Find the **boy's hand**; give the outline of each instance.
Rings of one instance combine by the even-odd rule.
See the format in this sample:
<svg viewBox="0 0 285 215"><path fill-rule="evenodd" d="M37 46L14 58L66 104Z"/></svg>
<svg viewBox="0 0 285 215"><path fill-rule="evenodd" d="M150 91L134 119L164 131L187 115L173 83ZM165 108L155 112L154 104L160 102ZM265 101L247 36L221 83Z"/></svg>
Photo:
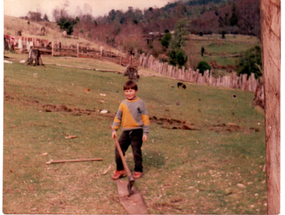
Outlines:
<svg viewBox="0 0 285 215"><path fill-rule="evenodd" d="M117 138L117 132L116 131L112 131L112 138L115 139Z"/></svg>
<svg viewBox="0 0 285 215"><path fill-rule="evenodd" d="M146 142L148 138L148 135L144 134L143 135L143 139L142 137L143 142Z"/></svg>

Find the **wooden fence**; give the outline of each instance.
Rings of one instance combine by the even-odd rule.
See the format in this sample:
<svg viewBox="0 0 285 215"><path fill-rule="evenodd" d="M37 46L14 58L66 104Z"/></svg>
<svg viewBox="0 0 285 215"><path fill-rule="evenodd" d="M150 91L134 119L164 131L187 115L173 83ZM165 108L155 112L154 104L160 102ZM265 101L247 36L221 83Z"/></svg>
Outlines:
<svg viewBox="0 0 285 215"><path fill-rule="evenodd" d="M17 36L16 39L18 50L22 51L28 51L32 47L36 48L40 50L42 54L50 54L53 56L63 56L84 57L88 57L100 59L105 59L121 65L126 66L129 64L135 66L140 66L151 69L155 71L160 74L183 81L195 83L200 84L206 84L212 86L219 86L229 88L233 88L245 90L250 91L255 91L259 83L259 80L255 79L254 74L248 77L247 74L242 75L238 76L236 72L232 72L230 76L225 76L213 77L212 72L205 71L203 75L197 71L190 69L185 69L185 67L179 68L176 66L169 65L168 63L164 63L155 58L153 55L142 53L137 59L130 55L123 57L121 53L118 55L113 52L105 50L101 45L99 50L92 48L79 46L79 42L75 45L64 46L59 42L51 42L44 39L21 37Z"/></svg>
<svg viewBox="0 0 285 215"><path fill-rule="evenodd" d="M121 65L126 66L129 64L133 64L137 65L136 60L129 56L125 56L125 54L121 53L117 54L111 51L107 50L102 46L97 49L84 46L80 46L79 43L71 45L64 45L60 42L56 41L51 42L45 39L31 37L15 36L15 42L13 48L16 52L23 53L28 53L31 48L39 49L42 55L62 56L81 57L87 57L99 59L104 60L108 60Z"/></svg>
<svg viewBox="0 0 285 215"><path fill-rule="evenodd" d="M186 70L184 66L180 69L176 66L169 65L168 63L164 63L155 58L151 55L147 55L143 53L139 58L139 65L143 67L151 69L155 71L160 74L183 81L195 83L200 84L206 84L212 86L219 86L229 88L233 88L245 90L250 91L255 91L259 83L259 80L255 79L253 72L249 78L247 74L238 76L236 72L232 72L230 76L220 76L217 78L213 77L212 72L205 71L203 76L198 70L196 71L189 69Z"/></svg>

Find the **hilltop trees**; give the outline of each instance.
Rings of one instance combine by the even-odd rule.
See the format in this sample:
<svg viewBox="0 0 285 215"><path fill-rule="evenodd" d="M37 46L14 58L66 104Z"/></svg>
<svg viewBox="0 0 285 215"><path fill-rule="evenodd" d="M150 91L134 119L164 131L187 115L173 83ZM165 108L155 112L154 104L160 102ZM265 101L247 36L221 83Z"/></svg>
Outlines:
<svg viewBox="0 0 285 215"><path fill-rule="evenodd" d="M33 12L29 11L28 16L30 19L30 20L35 21L41 21L41 13L39 12Z"/></svg>

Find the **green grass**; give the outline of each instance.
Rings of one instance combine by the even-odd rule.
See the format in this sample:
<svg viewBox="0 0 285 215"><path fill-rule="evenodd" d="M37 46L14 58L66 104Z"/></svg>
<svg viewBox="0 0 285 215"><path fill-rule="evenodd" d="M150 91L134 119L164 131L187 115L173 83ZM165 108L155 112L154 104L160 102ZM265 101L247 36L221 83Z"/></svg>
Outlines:
<svg viewBox="0 0 285 215"><path fill-rule="evenodd" d="M30 67L16 62L4 65L4 109L3 180L3 213L44 213L117 214L126 212L119 202L116 185L111 179L115 167L114 156L114 142L111 137L110 127L119 104L124 98L122 87L127 78L120 74L62 67L53 65L57 60L62 64L87 67L110 68L123 71L123 68L89 59L52 58L44 57L43 62L48 64L44 67ZM252 92L191 84L186 82L186 90L176 88L177 81L169 78L143 76L142 71L141 78L138 82L138 96L145 101L151 120L151 130L148 141L142 146L143 154L144 176L135 182L135 187L143 194L149 213L156 214L168 213L181 214L203 214L207 213L228 214L266 214L266 175L262 170L265 160L264 115L259 109L250 106L254 96ZM50 160L85 158L95 158L103 158L103 161L45 165ZM125 155L131 170L133 169L133 160L130 148ZM99 109L106 109L111 112L105 115L98 113ZM77 135L75 139L66 139L65 135ZM60 105L64 105L72 111L63 111ZM102 173L111 165L111 169L106 175ZM178 129L184 125L193 130ZM237 184L243 184L245 188L239 188ZM233 94L238 95L234 100ZM84 91L89 88L89 92Z"/></svg>
<svg viewBox="0 0 285 215"><path fill-rule="evenodd" d="M200 61L206 61L209 63L212 61L216 61L220 65L224 66L231 65L236 65L237 61L237 57L233 57L257 45L261 45L260 40L256 37L241 35L236 35L226 34L225 39L221 39L221 35L212 34L214 35L209 35L199 36L193 35L189 36L189 43L192 44L192 48L197 57ZM201 47L205 47L205 53L203 57L201 57Z"/></svg>

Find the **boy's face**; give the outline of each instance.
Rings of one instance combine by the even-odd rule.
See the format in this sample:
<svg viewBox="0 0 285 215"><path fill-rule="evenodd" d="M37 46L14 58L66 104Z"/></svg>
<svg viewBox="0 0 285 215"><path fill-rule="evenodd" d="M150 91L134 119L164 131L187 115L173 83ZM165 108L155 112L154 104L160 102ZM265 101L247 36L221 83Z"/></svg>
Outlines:
<svg viewBox="0 0 285 215"><path fill-rule="evenodd" d="M126 89L125 91L124 89L124 93L127 99L130 100L134 99L136 96L137 91L133 89Z"/></svg>

